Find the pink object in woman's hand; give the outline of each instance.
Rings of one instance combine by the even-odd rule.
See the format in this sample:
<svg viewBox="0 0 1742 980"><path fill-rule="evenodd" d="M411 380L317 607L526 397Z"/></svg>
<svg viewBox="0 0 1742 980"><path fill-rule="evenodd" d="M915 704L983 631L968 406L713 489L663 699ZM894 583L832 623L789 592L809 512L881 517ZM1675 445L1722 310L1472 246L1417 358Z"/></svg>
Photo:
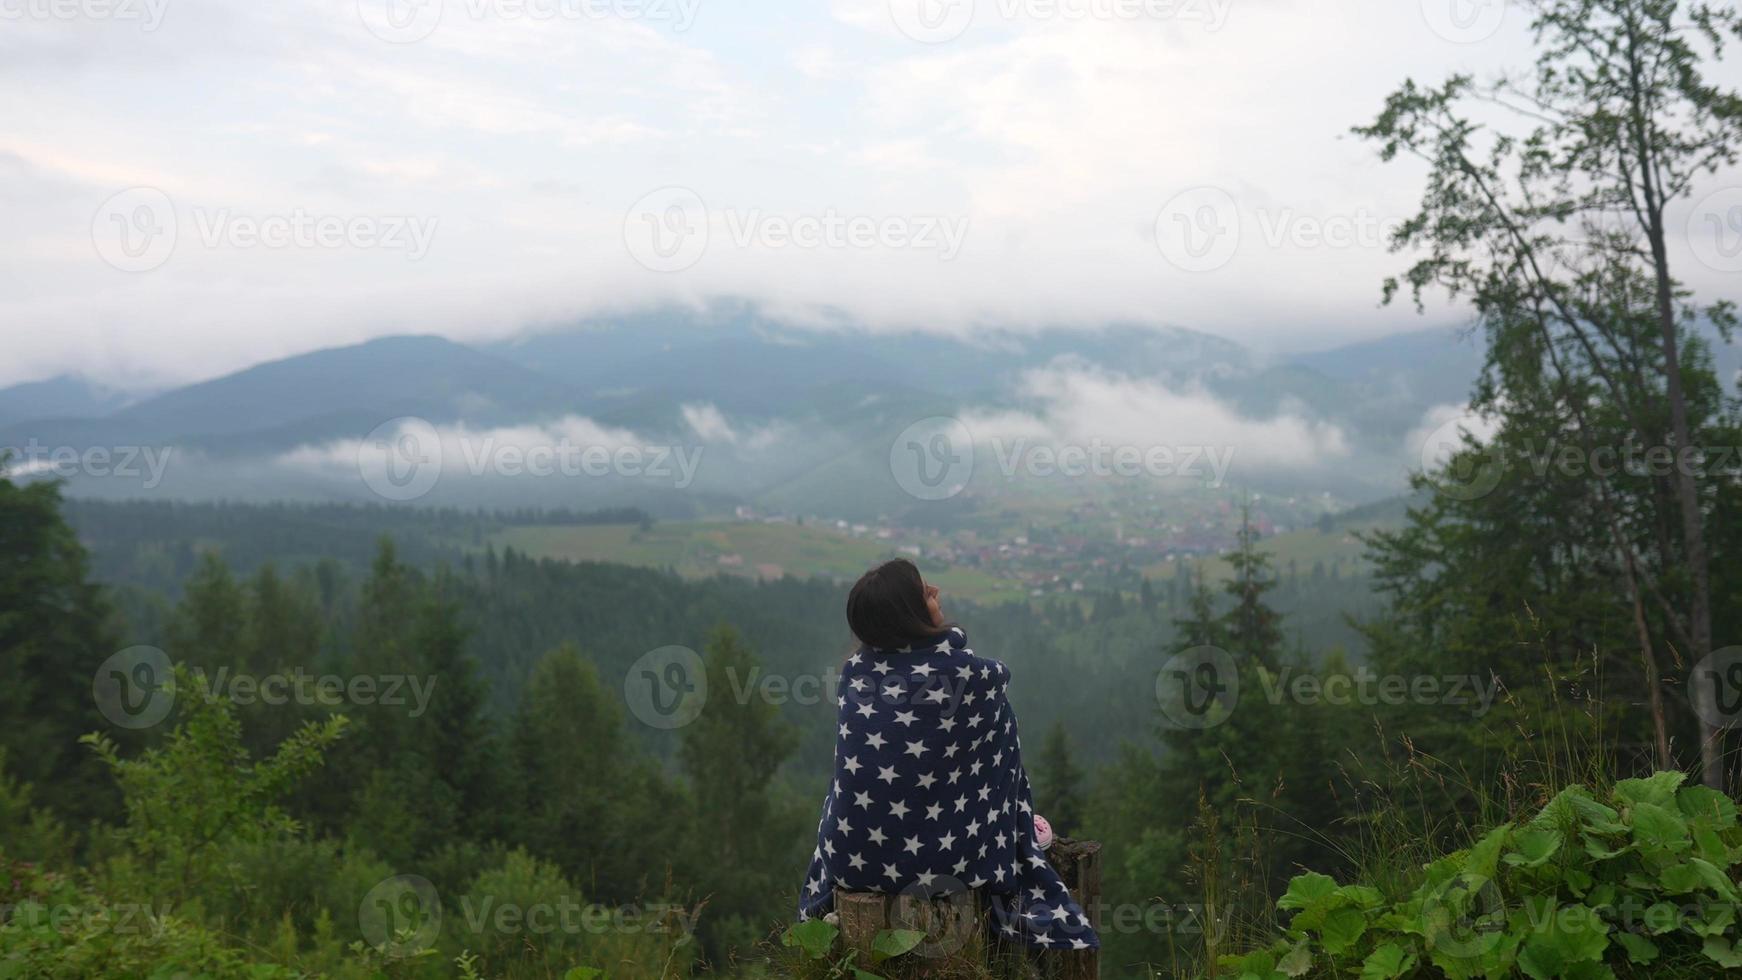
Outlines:
<svg viewBox="0 0 1742 980"><path fill-rule="evenodd" d="M1037 814L1033 818L1034 830L1034 841L1037 848L1043 851L1049 849L1054 840L1054 834L1049 822L1043 817Z"/></svg>

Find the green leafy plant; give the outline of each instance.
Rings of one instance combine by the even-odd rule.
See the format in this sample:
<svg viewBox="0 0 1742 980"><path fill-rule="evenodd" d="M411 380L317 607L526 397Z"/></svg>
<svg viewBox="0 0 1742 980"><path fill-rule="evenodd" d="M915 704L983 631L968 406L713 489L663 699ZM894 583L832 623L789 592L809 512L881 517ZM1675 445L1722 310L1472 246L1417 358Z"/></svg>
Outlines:
<svg viewBox="0 0 1742 980"><path fill-rule="evenodd" d="M879 975L856 967L854 952L847 951L837 957L835 947L840 931L835 924L819 919L812 919L792 925L782 936L782 946L799 950L799 955L824 977L857 980L884 980ZM882 930L873 937L871 945L872 964L880 964L913 951L926 937L926 933L914 930Z"/></svg>
<svg viewBox="0 0 1742 980"><path fill-rule="evenodd" d="M1470 846L1427 864L1407 895L1389 897L1376 888L1309 872L1293 878L1276 908L1291 915L1283 937L1269 946L1219 961L1242 980L1266 980L1313 975L1385 980L1426 976L1468 978L1524 975L1535 980L1604 978L1632 972L1660 972L1673 963L1700 974L1742 966L1742 945L1738 945L1736 865L1742 862L1742 837L1736 802L1704 786L1684 786L1684 773L1662 771L1648 778L1621 780L1601 801L1581 785L1566 786L1529 820L1495 826Z"/></svg>

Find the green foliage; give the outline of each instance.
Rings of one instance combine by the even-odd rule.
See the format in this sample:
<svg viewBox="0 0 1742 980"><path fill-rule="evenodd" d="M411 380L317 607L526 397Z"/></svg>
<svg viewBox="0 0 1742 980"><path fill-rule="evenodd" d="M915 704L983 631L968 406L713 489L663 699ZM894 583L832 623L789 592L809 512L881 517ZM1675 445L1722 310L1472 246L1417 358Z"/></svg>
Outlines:
<svg viewBox="0 0 1742 980"><path fill-rule="evenodd" d="M1068 733L1061 721L1049 729L1031 775L1037 812L1049 821L1058 836L1071 836L1083 825L1083 785L1085 775L1073 758Z"/></svg>
<svg viewBox="0 0 1742 980"><path fill-rule="evenodd" d="M686 972L693 942L683 910L674 907L628 918L610 908L590 902L553 867L522 851L511 852L501 867L481 874L445 917L444 928L452 944L478 951L473 959L476 968L493 977L547 977L577 964L612 964L612 976L653 977Z"/></svg>
<svg viewBox="0 0 1742 980"><path fill-rule="evenodd" d="M1469 846L1426 864L1407 887L1390 894L1368 884L1341 885L1324 874L1296 875L1276 907L1291 915L1283 938L1266 948L1225 958L1222 964L1244 979L1264 980L1306 974L1385 980L1418 975L1418 967L1452 979L1522 975L1538 980L1611 976L1637 967L1660 971L1673 964L1694 970L1734 966L1738 867L1742 862L1742 832L1733 800L1702 786L1684 786L1684 773L1662 771L1648 778L1619 780L1602 800L1580 785L1568 785L1526 820L1494 826Z"/></svg>
<svg viewBox="0 0 1742 980"><path fill-rule="evenodd" d="M826 980L882 980L881 976L856 967L856 953L836 949L840 931L836 925L822 919L810 919L791 926L782 934L781 941L783 946L797 951L796 972L803 976ZM916 949L927 937L921 930L880 930L871 940L870 957L873 965L885 964Z"/></svg>
<svg viewBox="0 0 1742 980"><path fill-rule="evenodd" d="M722 916L710 953L719 954L728 940L746 948L767 933L767 923L778 921L790 912L790 868L802 867L813 841L806 841L810 805L770 794L774 778L797 742L796 730L781 718L777 705L750 692L763 667L738 632L723 626L711 634L703 658L709 697L699 716L684 728L678 755L693 794L706 853L696 855L692 880L730 912Z"/></svg>
<svg viewBox="0 0 1742 980"><path fill-rule="evenodd" d="M13 774L35 787L37 801L75 824L114 814L115 797L112 787L96 760L76 748L77 737L103 723L90 697L92 677L100 664L117 649L109 604L99 587L87 579L88 556L76 535L61 516L59 486L38 481L22 487L0 477L0 607L0 693L0 749L6 752Z"/></svg>
<svg viewBox="0 0 1742 980"><path fill-rule="evenodd" d="M171 689L187 712L163 744L134 759L122 759L112 739L95 733L82 739L112 771L125 797L126 823L114 831L114 841L132 860L170 871L169 899L180 901L230 872L209 859L212 852L233 841L254 842L297 831L297 824L278 804L297 782L319 766L326 751L344 733L346 721L341 715L306 725L263 761L251 761L242 745L239 727L230 703L199 687L185 668L178 668Z"/></svg>
<svg viewBox="0 0 1742 980"><path fill-rule="evenodd" d="M253 980L287 980L302 975L297 971L258 961L233 947L224 937L148 903L120 902L79 888L71 879L20 863L10 863L0 855L0 977L81 980L92 977L124 977L167 978L197 976L249 978Z"/></svg>

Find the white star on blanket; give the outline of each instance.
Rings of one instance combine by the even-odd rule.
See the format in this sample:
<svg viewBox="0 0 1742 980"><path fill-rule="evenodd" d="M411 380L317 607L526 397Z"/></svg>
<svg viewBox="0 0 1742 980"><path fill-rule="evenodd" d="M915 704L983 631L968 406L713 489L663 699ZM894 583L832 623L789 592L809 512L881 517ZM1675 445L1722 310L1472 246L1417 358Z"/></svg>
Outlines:
<svg viewBox="0 0 1742 980"><path fill-rule="evenodd" d="M938 896L984 888L999 931L1037 948L1097 949L1099 939L1053 869L1034 845L1031 792L1021 761L1016 719L1006 697L1010 674L1002 662L973 655L960 628L952 628L933 643L915 644L917 652L863 648L846 662L838 689L839 718L834 785L823 806L816 850L800 896L799 919L818 917L834 910L834 889Z"/></svg>

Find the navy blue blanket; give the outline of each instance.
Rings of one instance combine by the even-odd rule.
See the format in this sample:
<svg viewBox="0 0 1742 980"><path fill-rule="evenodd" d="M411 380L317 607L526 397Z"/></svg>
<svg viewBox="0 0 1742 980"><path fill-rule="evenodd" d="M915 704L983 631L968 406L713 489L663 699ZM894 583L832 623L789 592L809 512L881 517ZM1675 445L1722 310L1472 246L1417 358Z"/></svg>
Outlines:
<svg viewBox="0 0 1742 980"><path fill-rule="evenodd" d="M1031 791L1022 765L1016 719L1006 695L1010 674L1002 662L974 655L959 627L938 635L934 646L899 650L859 649L845 664L836 694L839 708L834 783L823 805L817 848L800 897L799 919L823 916L834 909L834 889L940 896L983 888L1000 931L1039 949L1098 948L1098 937L1034 842Z"/></svg>

